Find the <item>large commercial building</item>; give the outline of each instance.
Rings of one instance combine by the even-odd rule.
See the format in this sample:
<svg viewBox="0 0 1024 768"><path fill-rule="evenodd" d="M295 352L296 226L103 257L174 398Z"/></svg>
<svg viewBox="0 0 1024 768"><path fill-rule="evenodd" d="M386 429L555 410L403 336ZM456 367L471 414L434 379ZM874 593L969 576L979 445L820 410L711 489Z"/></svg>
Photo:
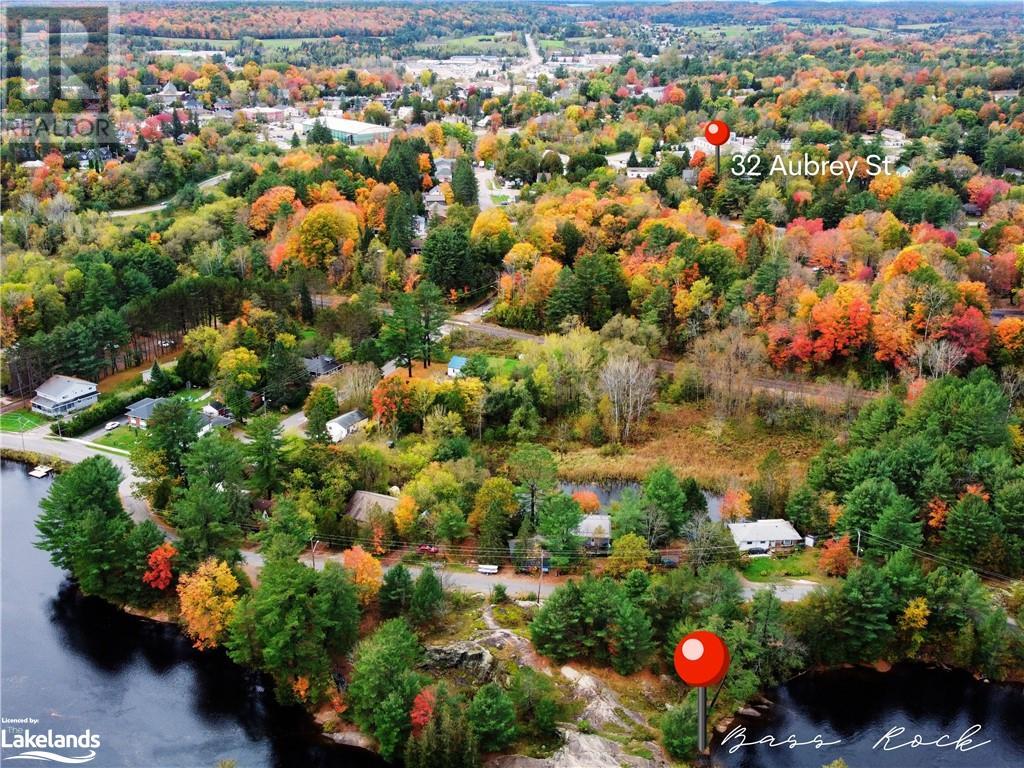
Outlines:
<svg viewBox="0 0 1024 768"><path fill-rule="evenodd" d="M326 126L331 133L334 140L352 146L360 146L388 140L393 132L390 127L333 116L328 115L305 120L302 124L305 131L309 131L318 121Z"/></svg>

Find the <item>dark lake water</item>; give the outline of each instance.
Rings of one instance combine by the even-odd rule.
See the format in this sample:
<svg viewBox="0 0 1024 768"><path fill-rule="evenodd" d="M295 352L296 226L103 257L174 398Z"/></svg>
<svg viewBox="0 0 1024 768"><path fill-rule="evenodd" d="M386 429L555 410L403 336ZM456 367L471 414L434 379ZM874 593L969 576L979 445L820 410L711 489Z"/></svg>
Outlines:
<svg viewBox="0 0 1024 768"><path fill-rule="evenodd" d="M842 740L840 744L816 749L812 746L770 748L762 745L727 752L736 740L723 745L719 736L713 744L714 764L731 768L819 768L841 756L851 768L1021 768L1024 764L1024 687L978 682L966 672L937 669L920 664L901 664L887 674L868 669L846 669L803 675L766 695L776 703L766 718L745 720L747 742L755 742L771 734L780 742L793 733L799 741L810 741L819 733L824 741ZM976 723L981 726L968 748L987 740L991 743L966 751L925 746L883 750L883 746L895 747L919 734L924 741L932 741L947 733L953 742ZM874 749L874 744L896 726L906 730Z"/></svg>
<svg viewBox="0 0 1024 768"><path fill-rule="evenodd" d="M220 651L199 653L182 637L177 628L129 616L97 599L84 597L49 561L47 554L31 546L36 537L34 522L51 481L28 478L24 466L4 461L0 470L2 545L0 564L2 608L2 681L0 687L3 718L36 718L39 724L26 726L34 733L80 733L88 729L102 740L89 766L137 768L215 768L219 760L234 759L239 768L279 767L284 768L360 768L385 765L369 753L324 742L304 710L277 705L269 684L262 677L236 666ZM4 724L10 742L13 726ZM7 765L41 763L20 760Z"/></svg>

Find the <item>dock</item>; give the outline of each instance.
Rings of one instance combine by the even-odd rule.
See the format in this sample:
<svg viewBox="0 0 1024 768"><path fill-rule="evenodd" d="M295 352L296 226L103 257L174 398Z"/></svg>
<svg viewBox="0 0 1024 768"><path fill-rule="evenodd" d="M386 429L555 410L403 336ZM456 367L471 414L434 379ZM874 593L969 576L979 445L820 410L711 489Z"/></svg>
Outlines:
<svg viewBox="0 0 1024 768"><path fill-rule="evenodd" d="M45 478L53 471L52 467L44 465L38 465L28 473L32 478Z"/></svg>

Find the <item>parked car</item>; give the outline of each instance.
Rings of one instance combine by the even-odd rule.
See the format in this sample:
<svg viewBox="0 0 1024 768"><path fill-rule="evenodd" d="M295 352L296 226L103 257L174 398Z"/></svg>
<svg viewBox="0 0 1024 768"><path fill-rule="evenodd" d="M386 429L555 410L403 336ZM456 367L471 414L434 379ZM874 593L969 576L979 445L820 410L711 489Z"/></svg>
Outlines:
<svg viewBox="0 0 1024 768"><path fill-rule="evenodd" d="M116 421L112 421L106 423L104 427L104 431L108 432L112 431L116 429L120 426L120 423Z"/></svg>
<svg viewBox="0 0 1024 768"><path fill-rule="evenodd" d="M477 568L477 572L482 574L489 575L493 575L497 574L499 570L499 566L495 564L480 564Z"/></svg>
<svg viewBox="0 0 1024 768"><path fill-rule="evenodd" d="M438 547L432 545L424 544L420 544L416 551L420 554L436 555L439 551Z"/></svg>

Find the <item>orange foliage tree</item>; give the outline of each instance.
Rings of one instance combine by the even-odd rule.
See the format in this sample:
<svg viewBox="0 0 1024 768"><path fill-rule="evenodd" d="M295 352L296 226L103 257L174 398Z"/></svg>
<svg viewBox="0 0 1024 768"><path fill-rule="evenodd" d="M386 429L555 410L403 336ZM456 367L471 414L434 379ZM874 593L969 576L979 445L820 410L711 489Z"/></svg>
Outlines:
<svg viewBox="0 0 1024 768"><path fill-rule="evenodd" d="M837 540L830 540L823 545L819 558L819 566L826 575L842 577L846 576L854 562L855 558L850 546L850 535L845 535Z"/></svg>
<svg viewBox="0 0 1024 768"><path fill-rule="evenodd" d="M166 590L173 581L173 574L171 564L172 559L177 555L177 550L171 542L164 542L153 550L148 557L148 569L143 575L142 579L144 583L158 590Z"/></svg>
<svg viewBox="0 0 1024 768"><path fill-rule="evenodd" d="M357 545L341 553L344 566L352 572L352 578L362 605L367 605L375 598L380 588L382 580L382 566L378 560L360 546Z"/></svg>

